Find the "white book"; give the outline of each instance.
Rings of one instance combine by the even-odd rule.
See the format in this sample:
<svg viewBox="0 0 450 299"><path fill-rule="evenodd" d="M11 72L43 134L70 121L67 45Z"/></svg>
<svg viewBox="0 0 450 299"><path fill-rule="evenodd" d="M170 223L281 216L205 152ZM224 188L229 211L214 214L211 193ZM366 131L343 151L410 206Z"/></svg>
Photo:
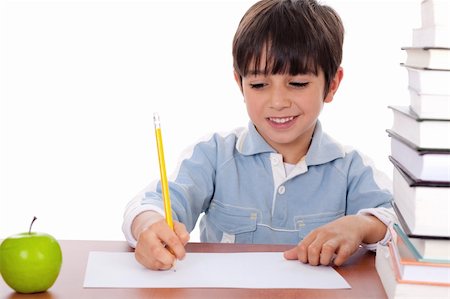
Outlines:
<svg viewBox="0 0 450 299"><path fill-rule="evenodd" d="M394 263L393 267L397 277L405 281L417 283L427 283L435 285L441 285L450 286L450 263L425 262L416 260L402 239L398 239L388 242L388 247L390 251L391 258Z"/></svg>
<svg viewBox="0 0 450 299"><path fill-rule="evenodd" d="M409 234L421 236L444 237L450 237L450 183L446 186L431 185L419 184L415 182L391 159L395 165L393 173L393 186L394 208L396 210L398 218L404 221L403 229Z"/></svg>
<svg viewBox="0 0 450 299"><path fill-rule="evenodd" d="M405 170L414 180L442 182L450 182L450 150L444 150L424 149L416 146L403 138L391 130L387 130L391 139L391 155Z"/></svg>
<svg viewBox="0 0 450 299"><path fill-rule="evenodd" d="M412 36L412 47L450 47L450 28L446 26L434 26L432 27L425 27L417 28L413 29Z"/></svg>
<svg viewBox="0 0 450 299"><path fill-rule="evenodd" d="M450 48L446 48L414 47L402 47L402 50L406 51L407 57L404 65L408 67L422 68L429 69L446 70L450 70Z"/></svg>
<svg viewBox="0 0 450 299"><path fill-rule="evenodd" d="M408 283L397 277L393 267L393 263L390 252L388 247L378 244L377 246L375 262L375 267L382 284L389 299L400 298L450 298L450 287L446 286L439 286L428 284Z"/></svg>
<svg viewBox="0 0 450 299"><path fill-rule="evenodd" d="M426 70L424 69L407 67L408 77L408 87L413 89L420 94L448 95L450 95L450 71L440 70Z"/></svg>
<svg viewBox="0 0 450 299"><path fill-rule="evenodd" d="M450 120L450 95L421 94L415 90L409 87L410 101L410 106L411 110L417 114L419 118L438 119L443 119Z"/></svg>
<svg viewBox="0 0 450 299"><path fill-rule="evenodd" d="M421 17L422 27L444 26L449 27L450 25L450 1L446 0L424 0L421 4Z"/></svg>
<svg viewBox="0 0 450 299"><path fill-rule="evenodd" d="M418 147L426 149L450 149L450 120L421 119L407 106L388 106L394 112L392 131Z"/></svg>

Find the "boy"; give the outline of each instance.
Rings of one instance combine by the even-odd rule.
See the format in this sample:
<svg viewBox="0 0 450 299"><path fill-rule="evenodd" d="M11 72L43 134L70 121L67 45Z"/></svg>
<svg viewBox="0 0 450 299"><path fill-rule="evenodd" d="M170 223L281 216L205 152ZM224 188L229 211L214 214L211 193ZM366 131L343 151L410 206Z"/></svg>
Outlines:
<svg viewBox="0 0 450 299"><path fill-rule="evenodd" d="M241 20L233 41L234 77L244 97L250 121L248 128L241 128L225 135L216 134L192 147L177 169L174 181L169 183L174 221L174 232L164 221L160 186L151 186L130 202L125 213L123 229L129 244L136 248L135 255L140 264L152 269L169 269L176 259L185 257L185 246L200 214L205 213L200 222L201 242L270 243L293 244L293 248L284 253L284 257L315 265L341 264L363 243L372 248L381 240L388 238L386 226L396 218L389 205L392 197L388 190L380 185L378 173L365 164L363 157L355 151L347 151L322 131L318 117L324 104L331 102L343 77L341 63L344 28L337 13L329 7L320 5L313 0L288 1L282 0L262 0L251 7Z"/></svg>

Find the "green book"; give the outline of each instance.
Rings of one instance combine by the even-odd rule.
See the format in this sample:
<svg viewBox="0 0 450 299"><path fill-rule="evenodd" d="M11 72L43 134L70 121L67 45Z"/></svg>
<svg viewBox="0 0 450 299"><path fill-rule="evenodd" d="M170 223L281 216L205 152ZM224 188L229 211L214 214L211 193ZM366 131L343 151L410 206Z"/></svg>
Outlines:
<svg viewBox="0 0 450 299"><path fill-rule="evenodd" d="M394 224L393 227L397 236L401 238L412 254L417 261L435 263L450 263L450 239L446 238L427 238L415 236L416 237L408 236L398 224Z"/></svg>

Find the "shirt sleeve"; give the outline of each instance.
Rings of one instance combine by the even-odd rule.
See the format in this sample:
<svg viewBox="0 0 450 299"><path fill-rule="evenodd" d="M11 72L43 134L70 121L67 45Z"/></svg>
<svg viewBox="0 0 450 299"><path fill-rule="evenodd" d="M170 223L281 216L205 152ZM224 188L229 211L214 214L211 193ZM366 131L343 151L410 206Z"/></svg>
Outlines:
<svg viewBox="0 0 450 299"><path fill-rule="evenodd" d="M359 210L370 208L378 208L380 207L391 208L392 194L392 181L385 173L377 169L370 158L358 151L350 151L348 154L348 159L349 167L347 175L348 185L346 214L348 215L357 214Z"/></svg>
<svg viewBox="0 0 450 299"><path fill-rule="evenodd" d="M184 224L188 231L192 231L201 213L205 211L214 192L214 181L216 170L216 160L217 144L213 137L208 140L201 142L186 150L182 154L176 169L171 175L169 179L169 188L172 210L172 215L175 220ZM136 247L136 241L132 235L131 228L134 218L142 212L152 210L164 215L163 205L161 193L161 185L159 181L155 181L137 195L126 207L122 229L127 241L132 247Z"/></svg>
<svg viewBox="0 0 450 299"><path fill-rule="evenodd" d="M353 151L351 165L349 173L348 214L367 215L371 215L376 217L388 227L398 222L395 212L392 207L392 181L385 173L377 169L370 158L358 151ZM373 244L361 244L366 248L370 250L376 250L377 243L386 244L390 239L389 229L382 240Z"/></svg>
<svg viewBox="0 0 450 299"><path fill-rule="evenodd" d="M357 214L360 215L371 215L376 217L385 224L387 228L392 226L394 223L398 223L398 219L393 208L378 207L380 208L369 208L360 210ZM375 251L378 243L382 245L386 245L391 238L388 228L385 235L383 239L376 243L368 244L361 244L366 248L370 250Z"/></svg>
<svg viewBox="0 0 450 299"><path fill-rule="evenodd" d="M151 204L142 204L142 200L146 192L154 188L152 183L142 191L129 202L125 210L123 218L122 230L124 234L126 240L131 247L135 248L137 241L134 237L131 230L132 225L133 221L137 216L143 212L148 211L153 211L157 212L162 215L164 215L164 210L160 206Z"/></svg>

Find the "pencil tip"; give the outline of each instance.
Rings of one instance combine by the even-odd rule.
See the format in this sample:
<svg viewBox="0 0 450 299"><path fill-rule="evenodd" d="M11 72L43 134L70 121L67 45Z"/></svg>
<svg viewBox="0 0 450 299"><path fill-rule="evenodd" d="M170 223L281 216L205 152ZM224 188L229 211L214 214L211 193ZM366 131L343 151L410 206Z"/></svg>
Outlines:
<svg viewBox="0 0 450 299"><path fill-rule="evenodd" d="M172 263L172 268L173 272L177 272L176 263L177 260L175 258L173 265Z"/></svg>

